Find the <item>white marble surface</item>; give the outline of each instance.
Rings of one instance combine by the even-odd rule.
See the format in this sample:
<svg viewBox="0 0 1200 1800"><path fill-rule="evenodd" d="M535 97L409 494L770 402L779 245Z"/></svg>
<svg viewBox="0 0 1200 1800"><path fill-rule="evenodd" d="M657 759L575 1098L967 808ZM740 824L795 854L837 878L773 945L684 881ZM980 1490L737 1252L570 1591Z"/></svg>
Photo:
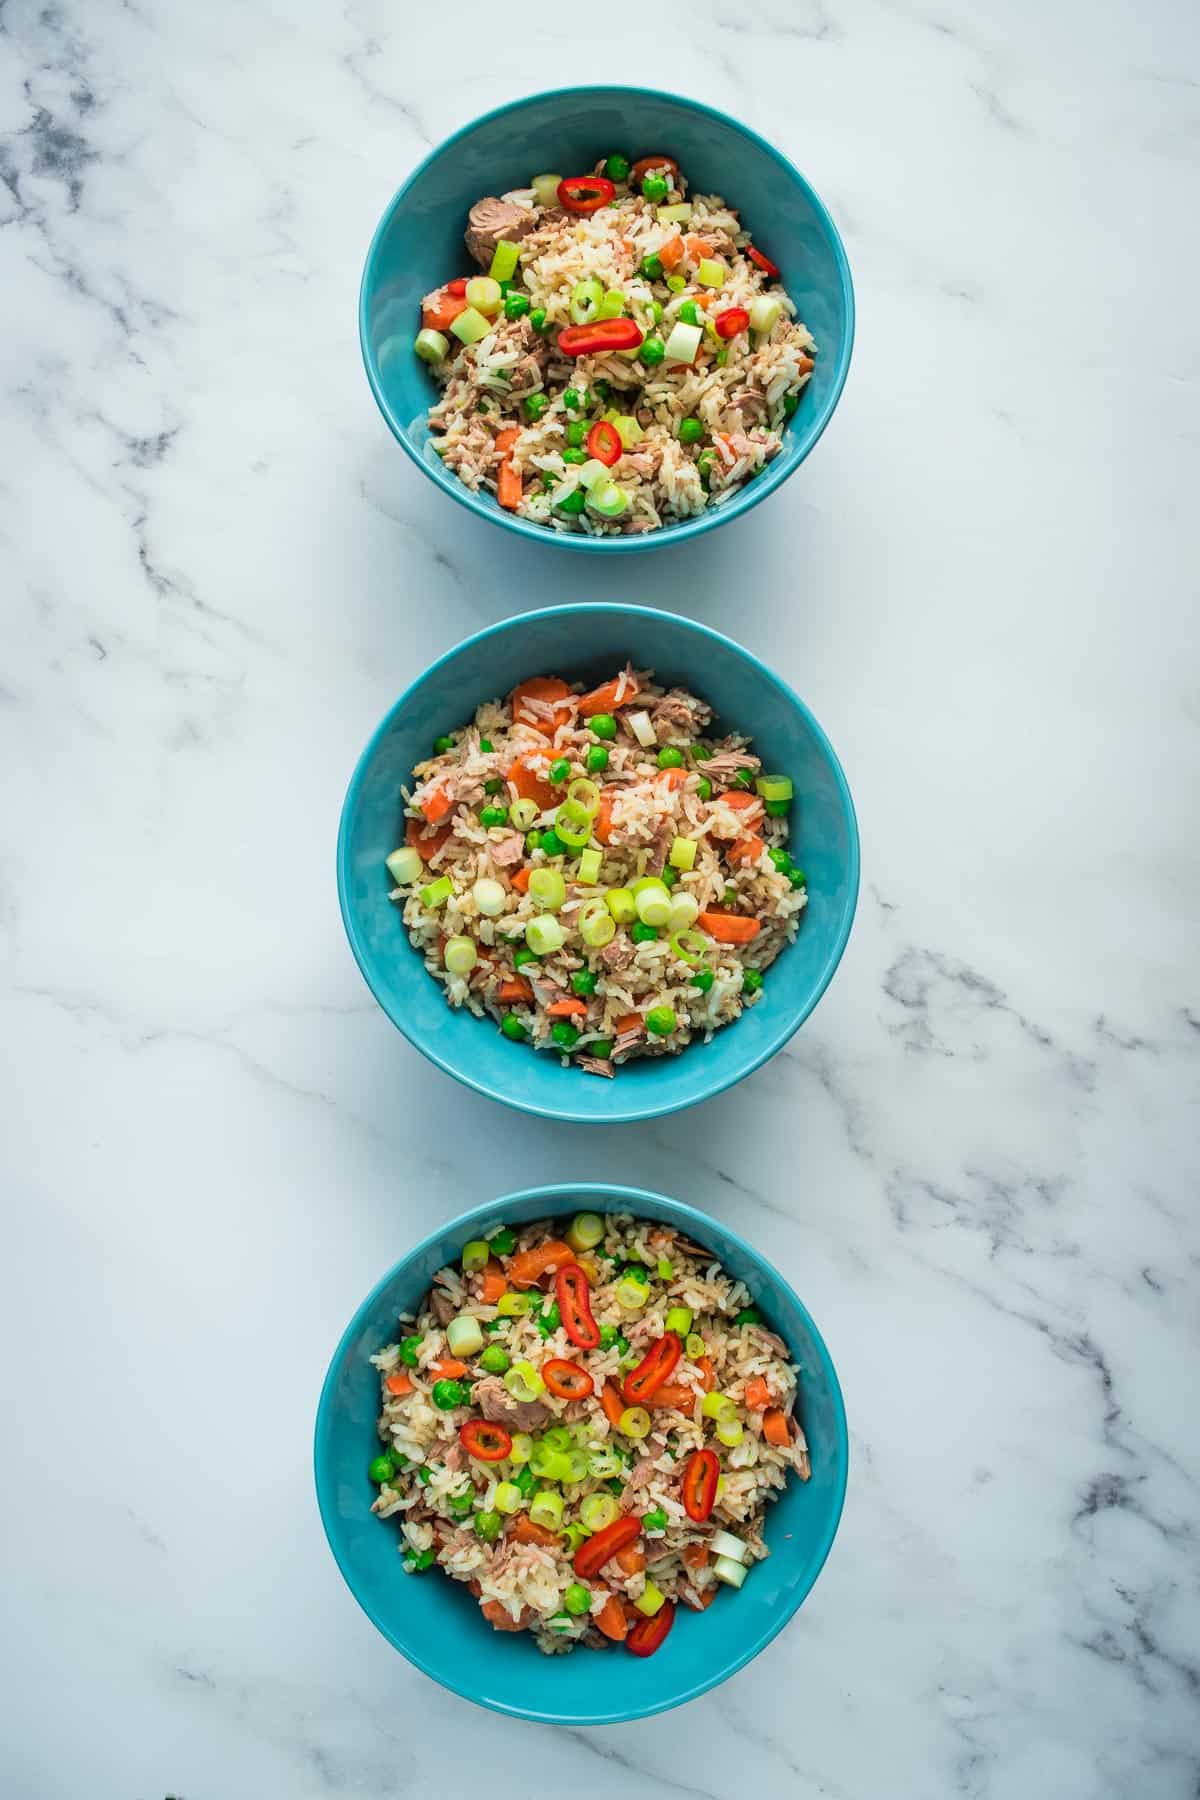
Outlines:
<svg viewBox="0 0 1200 1800"><path fill-rule="evenodd" d="M464 0L438 34L402 5L0 0L0 577L4 1010L5 1663L0 1789L6 1800L317 1800L446 1793L440 1733L496 1784L591 1796L871 1800L1186 1800L1200 1782L1200 1632L1197 1602L1197 983L1196 216L1200 102L1198 12L1176 0L1083 5L693 0L672 26L669 68L645 57L668 33L635 11L524 7L516 17ZM584 1170L674 1190L740 1225L778 1260L808 1299L841 1368L854 1437L850 1500L832 1560L801 1616L755 1666L675 1719L554 1737L462 1705L407 1668L358 1613L325 1551L310 1486L310 1422L327 1355L360 1295L420 1226L501 1188ZM858 926L834 987L792 1048L740 1090L655 1128L579 1132L509 1116L426 1067L374 1009L341 938L331 860L343 784L369 729L405 681L453 638L521 606L614 588L733 627L801 689L841 750L861 811L865 880ZM391 444L360 373L353 312L362 250L391 190L430 143L507 93L634 69L749 117L807 170L842 225L857 281L861 335L847 393L827 439L780 497L714 540L617 570L508 542L446 504Z"/></svg>

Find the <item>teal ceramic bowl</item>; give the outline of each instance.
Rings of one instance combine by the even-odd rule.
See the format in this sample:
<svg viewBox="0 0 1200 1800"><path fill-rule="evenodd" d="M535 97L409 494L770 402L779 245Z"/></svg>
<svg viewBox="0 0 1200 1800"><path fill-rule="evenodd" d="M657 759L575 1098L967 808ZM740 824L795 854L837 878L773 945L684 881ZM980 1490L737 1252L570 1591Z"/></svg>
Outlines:
<svg viewBox="0 0 1200 1800"><path fill-rule="evenodd" d="M844 246L824 205L798 170L752 129L701 103L649 89L581 86L513 101L457 131L422 162L393 198L370 245L361 286L359 320L361 345L370 385L388 426L410 457L442 490L480 517L537 541L600 554L632 552L691 538L742 515L779 488L807 456L830 420L846 379L854 335L854 296ZM694 191L722 193L780 268L783 280L819 347L816 366L778 457L730 502L699 517L640 535L596 537L550 531L502 510L489 493L473 493L443 467L430 445L425 415L439 390L412 350L422 296L469 268L463 241L467 213L477 199L525 186L540 169L583 172L617 148L636 156L659 150L676 158Z"/></svg>
<svg viewBox="0 0 1200 1800"><path fill-rule="evenodd" d="M838 1527L847 1482L848 1438L842 1397L831 1358L813 1320L787 1282L750 1245L726 1227L680 1202L636 1189L582 1184L526 1190L474 1210L431 1234L385 1276L359 1307L334 1353L318 1406L314 1456L317 1497L327 1538L346 1584L377 1629L414 1665L457 1695L504 1713L541 1723L565 1725L610 1724L653 1715L697 1697L741 1669L781 1631L804 1601L822 1568ZM437 1269L459 1258L463 1244L498 1226L571 1215L582 1209L628 1212L677 1225L747 1285L768 1322L784 1338L801 1370L799 1414L809 1443L813 1473L809 1482L790 1481L782 1497L768 1508L765 1534L771 1555L755 1566L741 1591L722 1592L704 1615L681 1609L666 1644L649 1659L583 1650L547 1659L525 1634L496 1634L464 1587L434 1571L420 1577L405 1575L397 1548L397 1527L372 1517L367 1464L377 1451L378 1377L367 1358L395 1338L397 1312L415 1307Z"/></svg>
<svg viewBox="0 0 1200 1800"><path fill-rule="evenodd" d="M853 806L842 769L824 733L802 701L752 654L710 628L676 615L625 605L579 604L518 616L469 638L441 658L404 693L378 728L359 761L344 803L337 850L338 887L343 920L354 955L377 1001L411 1043L444 1071L495 1100L544 1117L584 1123L627 1122L654 1117L695 1104L743 1079L778 1050L811 1012L834 973L849 936L859 886L859 847ZM633 1062L605 1081L503 1037L493 1023L450 1008L408 940L390 893L385 857L403 840L400 788L437 737L462 725L481 702L508 693L520 678L547 672L592 683L608 677L627 660L707 699L716 709L719 730L747 732L768 766L791 774L796 797L791 819L796 858L807 872L809 897L797 938L768 970L762 998L735 1023L675 1056Z"/></svg>

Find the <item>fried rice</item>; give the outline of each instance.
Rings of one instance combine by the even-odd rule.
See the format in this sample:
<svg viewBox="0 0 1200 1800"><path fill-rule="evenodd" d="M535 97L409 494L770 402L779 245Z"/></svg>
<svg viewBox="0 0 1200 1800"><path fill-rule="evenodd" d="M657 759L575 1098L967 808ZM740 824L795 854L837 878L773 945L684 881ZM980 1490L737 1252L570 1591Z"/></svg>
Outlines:
<svg viewBox="0 0 1200 1800"><path fill-rule="evenodd" d="M706 736L713 712L702 698L629 666L588 694L556 677L538 677L479 707L470 725L439 740L402 792L407 843L386 859L408 936L451 1006L493 1019L506 1036L604 1077L636 1057L672 1055L735 1020L762 995L765 972L798 931L807 896L805 878L787 850L792 787L789 777L767 775L745 735Z"/></svg>
<svg viewBox="0 0 1200 1800"><path fill-rule="evenodd" d="M441 1269L415 1314L400 1315L398 1338L370 1358L380 1375L379 1453L369 1472L380 1487L372 1511L397 1521L405 1569L414 1574L435 1566L469 1587L496 1630L531 1630L544 1653L623 1642L642 1656L653 1651L672 1627L676 1605L705 1611L724 1582L737 1589L769 1551L764 1536L765 1509L793 1476L806 1481L812 1474L807 1443L796 1414L799 1372L784 1341L762 1321L747 1290L706 1252L665 1224L584 1213L561 1239L549 1220L465 1246L462 1264ZM628 1384L668 1353L676 1360L639 1407Z"/></svg>

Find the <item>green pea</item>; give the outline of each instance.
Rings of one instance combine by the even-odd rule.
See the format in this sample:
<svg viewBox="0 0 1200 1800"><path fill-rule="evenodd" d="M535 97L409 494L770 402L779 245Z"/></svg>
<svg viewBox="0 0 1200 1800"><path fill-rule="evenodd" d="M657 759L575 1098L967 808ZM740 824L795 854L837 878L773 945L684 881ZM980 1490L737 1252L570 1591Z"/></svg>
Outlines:
<svg viewBox="0 0 1200 1800"><path fill-rule="evenodd" d="M504 310L507 320L517 320L530 311L530 301L526 294L519 292L510 292L504 299Z"/></svg>
<svg viewBox="0 0 1200 1800"><path fill-rule="evenodd" d="M533 393L526 397L523 403L526 418L532 422L537 420L546 410L548 403L545 393Z"/></svg>
<svg viewBox="0 0 1200 1800"><path fill-rule="evenodd" d="M643 1515L642 1523L645 1529L652 1530L665 1530L668 1522L665 1510L659 1507L655 1507Z"/></svg>
<svg viewBox="0 0 1200 1800"><path fill-rule="evenodd" d="M585 421L580 420L569 422L566 432L566 440L568 445L575 448L581 447L585 441L588 428Z"/></svg>
<svg viewBox="0 0 1200 1800"><path fill-rule="evenodd" d="M556 1020L552 1028L551 1034L554 1041L564 1050L572 1049L578 1041L580 1033L577 1027L565 1020Z"/></svg>
<svg viewBox="0 0 1200 1800"><path fill-rule="evenodd" d="M789 878L791 886L795 891L806 886L806 876L804 870L794 867L789 872Z"/></svg>
<svg viewBox="0 0 1200 1800"><path fill-rule="evenodd" d="M562 457L564 463L572 465L583 465L588 459L585 450L573 447L563 450Z"/></svg>
<svg viewBox="0 0 1200 1800"><path fill-rule="evenodd" d="M519 969L530 963L536 963L540 960L534 951L527 946L523 945L514 951L513 960L514 968Z"/></svg>
<svg viewBox="0 0 1200 1800"><path fill-rule="evenodd" d="M619 153L614 153L607 158L604 167L604 172L609 180L617 183L625 181L629 175L631 166L627 158Z"/></svg>
<svg viewBox="0 0 1200 1800"><path fill-rule="evenodd" d="M580 1616L589 1611L592 1597L590 1588L580 1583L572 1583L566 1589L563 1600L565 1610L569 1615Z"/></svg>
<svg viewBox="0 0 1200 1800"><path fill-rule="evenodd" d="M609 751L602 745L592 745L586 753L585 763L589 774L601 773L608 767L609 759Z"/></svg>
<svg viewBox="0 0 1200 1800"><path fill-rule="evenodd" d="M565 855L566 847L563 841L554 830L550 829L544 832L541 839L541 851L549 858Z"/></svg>
<svg viewBox="0 0 1200 1800"><path fill-rule="evenodd" d="M578 996L589 996L595 992L597 984L597 977L592 970L584 968L577 971L572 975L571 984L573 993Z"/></svg>
<svg viewBox="0 0 1200 1800"><path fill-rule="evenodd" d="M662 362L665 355L665 346L662 339L655 335L644 338L638 350L639 359L648 367L657 365Z"/></svg>
<svg viewBox="0 0 1200 1800"><path fill-rule="evenodd" d="M668 183L663 177L656 174L646 175L642 183L642 195L648 201L655 204L665 199L668 192ZM656 263L658 258L652 258ZM658 271L661 273L661 263Z"/></svg>
<svg viewBox="0 0 1200 1800"><path fill-rule="evenodd" d="M640 264L640 273L647 279L652 281L661 279L663 275L663 266L661 260L657 254L652 254L644 256Z"/></svg>
<svg viewBox="0 0 1200 1800"><path fill-rule="evenodd" d="M794 415L798 407L799 401L799 394L785 394L783 402L783 409L786 416L790 417Z"/></svg>
<svg viewBox="0 0 1200 1800"><path fill-rule="evenodd" d="M586 503L586 498L584 492L580 487L567 494L562 501L557 503L555 510L566 516L577 516L582 512Z"/></svg>
<svg viewBox="0 0 1200 1800"><path fill-rule="evenodd" d="M503 1374L508 1368L510 1364L510 1359L506 1351L500 1345L490 1345L482 1351L479 1359L481 1367L490 1374Z"/></svg>
<svg viewBox="0 0 1200 1800"><path fill-rule="evenodd" d="M632 926L630 930L631 939L635 942L648 942L658 940L658 931L656 927L637 920Z"/></svg>
<svg viewBox="0 0 1200 1800"><path fill-rule="evenodd" d="M679 878L679 871L672 865L668 863L664 866L661 878L665 884L669 889L674 887Z"/></svg>
<svg viewBox="0 0 1200 1800"><path fill-rule="evenodd" d="M704 426L699 419L689 416L681 420L678 430L678 438L681 443L689 445L697 443L704 434Z"/></svg>
<svg viewBox="0 0 1200 1800"><path fill-rule="evenodd" d="M528 1497L536 1484L536 1478L527 1464L523 1464L513 1476L512 1480L524 1497Z"/></svg>
<svg viewBox="0 0 1200 1800"><path fill-rule="evenodd" d="M741 1310L735 1315L734 1323L737 1327L761 1322L761 1314L758 1308L754 1306L750 1306Z"/></svg>
<svg viewBox="0 0 1200 1800"><path fill-rule="evenodd" d="M493 752L494 747L490 740L481 737L479 747L481 752L488 754Z"/></svg>
<svg viewBox="0 0 1200 1800"><path fill-rule="evenodd" d="M432 1566L436 1559L436 1551L430 1547L420 1552L408 1555L403 1560L403 1567L407 1573L422 1573Z"/></svg>
<svg viewBox="0 0 1200 1800"><path fill-rule="evenodd" d="M601 1038L593 1041L588 1048L588 1054L600 1059L607 1059L612 1053L614 1040L610 1038Z"/></svg>
<svg viewBox="0 0 1200 1800"><path fill-rule="evenodd" d="M751 968L743 971L742 991L748 994L758 993L763 987L763 975L759 970Z"/></svg>
<svg viewBox="0 0 1200 1800"><path fill-rule="evenodd" d="M558 475L548 470L542 472L541 478L543 490L547 492L552 491L559 483Z"/></svg>
<svg viewBox="0 0 1200 1800"><path fill-rule="evenodd" d="M606 1350L614 1345L618 1336L617 1328L610 1324L600 1325L600 1349Z"/></svg>
<svg viewBox="0 0 1200 1800"><path fill-rule="evenodd" d="M561 1319L560 1310L557 1302L553 1302L548 1306L544 1305L535 1317L535 1322L540 1333L543 1337L547 1337L561 1326Z"/></svg>
<svg viewBox="0 0 1200 1800"><path fill-rule="evenodd" d="M582 400L579 391L573 387L569 387L564 391L563 398L565 407L569 410L578 410L582 405Z"/></svg>
<svg viewBox="0 0 1200 1800"><path fill-rule="evenodd" d="M526 1027L514 1014L508 1013L501 1021L501 1033L513 1041L524 1041L528 1035Z"/></svg>
<svg viewBox="0 0 1200 1800"><path fill-rule="evenodd" d="M494 1235L489 1241L490 1247L497 1255L509 1255L515 1249L516 1241L516 1235L506 1227ZM534 955L530 951L529 956Z"/></svg>
<svg viewBox="0 0 1200 1800"><path fill-rule="evenodd" d="M594 389L596 397L602 402L607 402L611 396L611 385L605 380L601 379L594 382Z"/></svg>
<svg viewBox="0 0 1200 1800"><path fill-rule="evenodd" d="M747 769L743 769L738 771L734 777L734 785L747 790L753 786L754 776L751 770Z"/></svg>
<svg viewBox="0 0 1200 1800"><path fill-rule="evenodd" d="M791 858L786 850L779 848L772 848L768 853L771 861L776 869L783 874L787 874L791 866Z"/></svg>
<svg viewBox="0 0 1200 1800"><path fill-rule="evenodd" d="M712 785L710 780L706 777L701 777L699 781L697 790L699 799L706 802L711 798L712 792Z"/></svg>
<svg viewBox="0 0 1200 1800"><path fill-rule="evenodd" d="M559 758L550 764L549 773L549 778L552 784L558 785L567 780L570 774L570 762L564 758Z"/></svg>
<svg viewBox="0 0 1200 1800"><path fill-rule="evenodd" d="M508 810L506 806L489 805L482 808L479 815L481 824L488 828L502 826L507 822Z"/></svg>
<svg viewBox="0 0 1200 1800"><path fill-rule="evenodd" d="M486 1542L494 1541L500 1534L503 1524L503 1518L499 1512L492 1510L475 1513L474 1528L477 1535Z"/></svg>
<svg viewBox="0 0 1200 1800"><path fill-rule="evenodd" d="M380 1485L391 1480L396 1471L390 1455L382 1454L371 1460L368 1469L369 1479L375 1484Z"/></svg>
<svg viewBox="0 0 1200 1800"><path fill-rule="evenodd" d="M610 1492L619 1495L623 1493L626 1484L625 1481L617 1477L612 1477L607 1480L606 1484Z"/></svg>
<svg viewBox="0 0 1200 1800"><path fill-rule="evenodd" d="M439 1409L448 1411L467 1403L469 1392L465 1384L457 1380L442 1379L434 1383L431 1394L434 1403Z"/></svg>
<svg viewBox="0 0 1200 1800"><path fill-rule="evenodd" d="M418 1360L418 1353L424 1340L419 1336L415 1335L402 1340L399 1350L400 1359L407 1367L416 1367Z"/></svg>
<svg viewBox="0 0 1200 1800"><path fill-rule="evenodd" d="M546 328L547 315L545 308L535 307L529 315L533 328L539 333L543 333Z"/></svg>
<svg viewBox="0 0 1200 1800"><path fill-rule="evenodd" d="M779 800L769 800L764 803L765 811L768 816L775 817L786 817L790 809L791 801Z"/></svg>
<svg viewBox="0 0 1200 1800"><path fill-rule="evenodd" d="M494 778L484 782L484 792L489 795L494 795L502 791L504 784L502 780Z"/></svg>
<svg viewBox="0 0 1200 1800"><path fill-rule="evenodd" d="M648 310L653 321L656 325L661 324L664 314L663 308L660 302L656 300L651 300Z"/></svg>
<svg viewBox="0 0 1200 1800"><path fill-rule="evenodd" d="M540 847L542 835L537 829L527 832L525 841L527 850L532 853Z"/></svg>
<svg viewBox="0 0 1200 1800"><path fill-rule="evenodd" d="M681 767L685 761L682 753L676 746L666 745L659 750L657 758L657 764L660 769L665 769Z"/></svg>
<svg viewBox="0 0 1200 1800"><path fill-rule="evenodd" d="M677 315L680 320L694 326L703 324L695 300L690 299L680 304Z"/></svg>
<svg viewBox="0 0 1200 1800"><path fill-rule="evenodd" d="M456 1516L463 1517L473 1509L475 1495L473 1487L468 1487L462 1491L449 1496L447 1502L450 1509Z"/></svg>
<svg viewBox="0 0 1200 1800"><path fill-rule="evenodd" d="M596 737L606 740L615 739L617 731L616 719L609 713L597 713L590 719L590 728Z"/></svg>
<svg viewBox="0 0 1200 1800"><path fill-rule="evenodd" d="M448 735L441 735L434 740L433 749L435 755L441 755L454 750L454 737Z"/></svg>
<svg viewBox="0 0 1200 1800"><path fill-rule="evenodd" d="M710 449L705 449L697 459L696 466L702 482L705 487L710 486L711 474L716 462L716 453Z"/></svg>
<svg viewBox="0 0 1200 1800"><path fill-rule="evenodd" d="M428 1486L431 1482L433 1478L433 1470L426 1465L420 1465L417 1470L417 1478L421 1485Z"/></svg>
<svg viewBox="0 0 1200 1800"><path fill-rule="evenodd" d="M690 984L703 992L711 991L714 979L712 968L704 967L697 970L691 975Z"/></svg>
<svg viewBox="0 0 1200 1800"><path fill-rule="evenodd" d="M649 1273L645 1265L639 1261L629 1260L623 1266L622 1273L630 1279L644 1286L649 1285Z"/></svg>

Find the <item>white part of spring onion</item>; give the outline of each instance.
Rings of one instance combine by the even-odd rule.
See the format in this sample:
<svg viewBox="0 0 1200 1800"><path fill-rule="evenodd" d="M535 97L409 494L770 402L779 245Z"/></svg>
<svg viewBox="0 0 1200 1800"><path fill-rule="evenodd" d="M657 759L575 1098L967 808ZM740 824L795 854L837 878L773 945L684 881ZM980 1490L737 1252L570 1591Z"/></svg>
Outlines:
<svg viewBox="0 0 1200 1800"><path fill-rule="evenodd" d="M578 467L578 484L588 492L599 483L611 481L609 467L598 459L593 458Z"/></svg>
<svg viewBox="0 0 1200 1800"><path fill-rule="evenodd" d="M467 282L465 296L468 305L489 318L494 318L500 311L503 299L499 281L489 276L477 276Z"/></svg>
<svg viewBox="0 0 1200 1800"><path fill-rule="evenodd" d="M486 1240L473 1240L464 1245L461 1255L462 1267L465 1273L478 1272L486 1266L491 1254L490 1247Z"/></svg>
<svg viewBox="0 0 1200 1800"><path fill-rule="evenodd" d="M473 884L472 895L481 914L487 917L497 917L504 911L507 898L505 889L498 881L487 877L481 877Z"/></svg>
<svg viewBox="0 0 1200 1800"><path fill-rule="evenodd" d="M785 775L762 775L755 780L755 788L760 797L769 802L791 801L794 795L792 779Z"/></svg>
<svg viewBox="0 0 1200 1800"><path fill-rule="evenodd" d="M477 309L469 305L450 323L450 330L464 345L477 342L487 335L492 328L491 322Z"/></svg>
<svg viewBox="0 0 1200 1800"><path fill-rule="evenodd" d="M719 1418L715 1425L715 1435L722 1444L728 1448L734 1448L742 1442L744 1435L744 1426L738 1418L731 1419Z"/></svg>
<svg viewBox="0 0 1200 1800"><path fill-rule="evenodd" d="M526 929L526 944L539 956L551 955L561 948L565 940L565 934L562 927L554 916L549 914L541 914L531 920Z"/></svg>
<svg viewBox="0 0 1200 1800"><path fill-rule="evenodd" d="M576 1252L582 1252L595 1247L603 1241L605 1230L603 1218L596 1213L584 1212L575 1216L565 1235L567 1241Z"/></svg>
<svg viewBox="0 0 1200 1800"><path fill-rule="evenodd" d="M591 948L602 948L613 940L616 934L616 923L604 900L597 896L579 910L578 925L583 941Z"/></svg>
<svg viewBox="0 0 1200 1800"><path fill-rule="evenodd" d="M740 1589L746 1578L747 1570L741 1563L724 1556L718 1556L712 1565L715 1578L736 1589Z"/></svg>
<svg viewBox="0 0 1200 1800"><path fill-rule="evenodd" d="M541 1374L527 1361L517 1361L504 1373L503 1384L508 1393L519 1402L527 1402L537 1398L544 1390L545 1384Z"/></svg>
<svg viewBox="0 0 1200 1800"><path fill-rule="evenodd" d="M555 912L565 903L566 889L562 875L555 869L540 867L531 872L528 890L533 901L547 912Z"/></svg>
<svg viewBox="0 0 1200 1800"><path fill-rule="evenodd" d="M675 362L689 365L693 363L704 333L701 327L677 320L671 330L664 347L664 362Z"/></svg>
<svg viewBox="0 0 1200 1800"><path fill-rule="evenodd" d="M522 831L528 831L539 816L540 810L536 802L529 797L520 797L513 802L509 810L511 821L515 828Z"/></svg>
<svg viewBox="0 0 1200 1800"><path fill-rule="evenodd" d="M492 1503L496 1511L507 1515L514 1514L520 1510L523 1502L521 1490L516 1484L508 1481L502 1481L497 1485Z"/></svg>
<svg viewBox="0 0 1200 1800"><path fill-rule="evenodd" d="M666 1315L665 1324L666 1330L673 1332L682 1338L686 1339L691 1330L694 1319L694 1312L690 1307L678 1306L669 1309Z"/></svg>
<svg viewBox="0 0 1200 1800"><path fill-rule="evenodd" d="M747 1546L741 1538L727 1531L718 1529L713 1535L710 1541L710 1549L713 1555L733 1560L740 1563L745 1560L747 1553Z"/></svg>
<svg viewBox="0 0 1200 1800"><path fill-rule="evenodd" d="M753 301L749 309L751 329L760 333L767 333L772 329L782 312L782 303L776 298L769 295L759 295Z"/></svg>
<svg viewBox="0 0 1200 1800"><path fill-rule="evenodd" d="M690 927L699 915L699 903L692 894L680 894L672 899L667 925L670 933L677 933Z"/></svg>
<svg viewBox="0 0 1200 1800"><path fill-rule="evenodd" d="M422 328L418 333L414 342L414 349L417 356L426 363L435 366L443 362L449 351L448 339L439 331L433 328Z"/></svg>
<svg viewBox="0 0 1200 1800"><path fill-rule="evenodd" d="M653 887L636 894L635 904L639 918L645 924L657 927L667 924L670 916L672 903L668 891L657 892Z"/></svg>
<svg viewBox="0 0 1200 1800"><path fill-rule="evenodd" d="M594 848L587 848L580 854L577 871L577 880L584 885L595 885L599 880L602 864L602 853Z"/></svg>
<svg viewBox="0 0 1200 1800"><path fill-rule="evenodd" d="M639 710L626 714L627 723L640 745L647 748L656 744L657 740L653 725L647 711Z"/></svg>
<svg viewBox="0 0 1200 1800"><path fill-rule="evenodd" d="M705 258L700 261L697 268L696 279L699 285L711 288L718 288L723 284L726 274L725 264L718 258Z"/></svg>
<svg viewBox="0 0 1200 1800"><path fill-rule="evenodd" d="M542 207L554 207L558 206L557 190L563 176L556 173L544 173L535 176L530 184L536 204Z"/></svg>
<svg viewBox="0 0 1200 1800"><path fill-rule="evenodd" d="M532 1521L548 1529L556 1531L561 1527L563 1512L563 1497L551 1488L540 1488L534 1497L529 1509L529 1515Z"/></svg>
<svg viewBox="0 0 1200 1800"><path fill-rule="evenodd" d="M689 1359L693 1361L706 1354L706 1341L699 1333L688 1332L685 1343L685 1352Z"/></svg>
<svg viewBox="0 0 1200 1800"><path fill-rule="evenodd" d="M501 1295L497 1303L497 1313L503 1317L518 1317L532 1311L535 1301L530 1294L511 1290Z"/></svg>
<svg viewBox="0 0 1200 1800"><path fill-rule="evenodd" d="M660 223L684 223L690 221L693 215L693 206L689 203L684 202L665 206L659 206L656 210L656 217Z"/></svg>
<svg viewBox="0 0 1200 1800"><path fill-rule="evenodd" d="M696 840L677 836L673 841L669 855L669 861L671 866L683 872L691 871L694 867L697 853L697 845Z"/></svg>
<svg viewBox="0 0 1200 1800"><path fill-rule="evenodd" d="M648 1290L644 1284L631 1279L624 1279L617 1285L616 1296L618 1304L624 1311L634 1312L639 1311L647 1304Z"/></svg>
<svg viewBox="0 0 1200 1800"><path fill-rule="evenodd" d="M595 512L605 519L615 519L621 517L628 507L628 495L611 477L607 482L594 484L589 493L587 504Z"/></svg>
<svg viewBox="0 0 1200 1800"><path fill-rule="evenodd" d="M654 1581L647 1576L642 1593L633 1602L634 1606L647 1617L654 1617L665 1603L665 1596Z"/></svg>
<svg viewBox="0 0 1200 1800"><path fill-rule="evenodd" d="M634 416L621 414L611 409L605 416L606 420L612 424L617 432L624 450L635 448L645 437L645 432Z"/></svg>
<svg viewBox="0 0 1200 1800"><path fill-rule="evenodd" d="M636 906L634 897L628 888L622 887L609 890L605 897L605 903L617 925L626 925L632 922L636 916Z"/></svg>
<svg viewBox="0 0 1200 1800"><path fill-rule="evenodd" d="M517 268L520 251L519 243L499 238L496 244L488 275L498 283L511 281Z"/></svg>
<svg viewBox="0 0 1200 1800"><path fill-rule="evenodd" d="M424 863L418 852L410 846L404 846L391 853L386 859L386 866L397 885L411 885L420 879L424 871Z"/></svg>
<svg viewBox="0 0 1200 1800"><path fill-rule="evenodd" d="M530 1434L518 1432L513 1434L509 1460L515 1465L520 1466L528 1463L532 1454L534 1441Z"/></svg>
<svg viewBox="0 0 1200 1800"><path fill-rule="evenodd" d="M716 1391L709 1391L704 1394L701 1405L702 1416L715 1420L730 1420L736 1418L737 1414L735 1403L730 1397Z"/></svg>
<svg viewBox="0 0 1200 1800"><path fill-rule="evenodd" d="M479 1321L475 1316L462 1314L452 1319L446 1329L446 1341L452 1355L459 1358L473 1357L483 1348L483 1335Z"/></svg>
<svg viewBox="0 0 1200 1800"><path fill-rule="evenodd" d="M452 936L447 940L444 955L445 967L451 975L466 976L473 970L478 960L478 953L476 945L470 938L463 936Z"/></svg>
<svg viewBox="0 0 1200 1800"><path fill-rule="evenodd" d="M587 1496L583 1501L580 1508L580 1520L590 1533L600 1531L615 1521L619 1515L619 1509L616 1498L610 1493L595 1492Z"/></svg>
<svg viewBox="0 0 1200 1800"><path fill-rule="evenodd" d="M620 1416L618 1427L622 1434L636 1441L646 1438L651 1430L652 1422L646 1409L638 1406L624 1408Z"/></svg>

